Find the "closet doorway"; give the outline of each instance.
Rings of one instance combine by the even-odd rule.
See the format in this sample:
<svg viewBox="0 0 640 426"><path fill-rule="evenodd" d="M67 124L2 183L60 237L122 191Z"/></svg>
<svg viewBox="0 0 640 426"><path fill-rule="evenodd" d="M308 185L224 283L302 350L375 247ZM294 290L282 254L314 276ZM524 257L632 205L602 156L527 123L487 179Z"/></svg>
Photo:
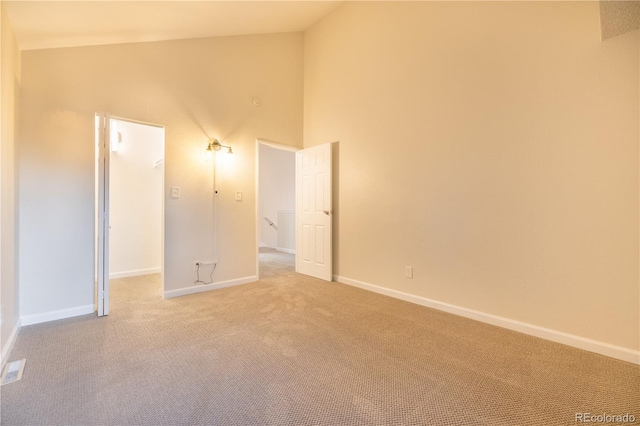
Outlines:
<svg viewBox="0 0 640 426"><path fill-rule="evenodd" d="M145 285L153 284L153 291L162 292L163 253L164 239L164 173L165 127L122 118L112 117L107 114L96 114L96 231L96 308L98 316L109 315L109 280L119 280L118 285L128 285L134 281L146 281Z"/></svg>
<svg viewBox="0 0 640 426"><path fill-rule="evenodd" d="M257 214L257 271L260 278L293 272L295 268L296 241L295 232L295 153L299 148L258 140L256 149L257 161L256 182L257 194L256 206Z"/></svg>

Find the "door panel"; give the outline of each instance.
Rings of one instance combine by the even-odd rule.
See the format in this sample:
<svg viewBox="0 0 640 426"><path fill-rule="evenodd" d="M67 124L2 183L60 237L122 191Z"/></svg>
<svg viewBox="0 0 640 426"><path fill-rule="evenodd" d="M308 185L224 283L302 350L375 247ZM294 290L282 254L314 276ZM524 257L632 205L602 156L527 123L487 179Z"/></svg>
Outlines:
<svg viewBox="0 0 640 426"><path fill-rule="evenodd" d="M296 237L297 241L296 262L296 271L300 273L329 281L332 281L332 196L331 192L332 182L331 144L329 143L296 152Z"/></svg>

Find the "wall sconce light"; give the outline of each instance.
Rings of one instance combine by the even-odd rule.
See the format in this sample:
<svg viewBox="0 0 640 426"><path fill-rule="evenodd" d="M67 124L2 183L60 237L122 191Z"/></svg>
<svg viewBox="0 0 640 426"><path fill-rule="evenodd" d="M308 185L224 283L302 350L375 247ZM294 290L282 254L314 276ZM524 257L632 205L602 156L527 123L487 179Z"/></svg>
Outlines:
<svg viewBox="0 0 640 426"><path fill-rule="evenodd" d="M211 155L213 151L219 151L223 148L226 148L226 153L229 154L233 154L232 148L228 146L221 145L221 143L216 139L211 138L213 139L209 139L209 141L208 145L206 149L208 155Z"/></svg>

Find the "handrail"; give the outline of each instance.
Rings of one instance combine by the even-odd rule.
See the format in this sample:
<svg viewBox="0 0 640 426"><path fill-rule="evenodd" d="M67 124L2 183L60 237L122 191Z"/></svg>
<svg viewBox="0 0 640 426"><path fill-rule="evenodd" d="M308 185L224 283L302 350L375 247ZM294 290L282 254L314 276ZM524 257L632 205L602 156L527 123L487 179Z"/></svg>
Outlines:
<svg viewBox="0 0 640 426"><path fill-rule="evenodd" d="M276 230L278 230L278 228L276 224L267 217L264 217L264 220L272 227Z"/></svg>

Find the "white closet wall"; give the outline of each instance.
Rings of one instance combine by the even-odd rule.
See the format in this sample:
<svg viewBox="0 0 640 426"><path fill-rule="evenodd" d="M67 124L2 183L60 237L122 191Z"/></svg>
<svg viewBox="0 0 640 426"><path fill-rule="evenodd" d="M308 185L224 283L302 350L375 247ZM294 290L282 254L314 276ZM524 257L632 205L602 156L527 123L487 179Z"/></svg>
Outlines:
<svg viewBox="0 0 640 426"><path fill-rule="evenodd" d="M267 217L278 226L278 211L295 209L295 153L270 147L266 145L260 145L259 160L259 178L260 186L259 190L260 240L260 245L273 248L278 248L278 235L276 230L268 224L264 218ZM283 247L291 249L294 247Z"/></svg>
<svg viewBox="0 0 640 426"><path fill-rule="evenodd" d="M117 151L111 151L110 186L110 221L109 274L114 278L160 272L161 249L162 180L164 164L153 164L163 159L164 129L123 121L117 121L117 130L120 136Z"/></svg>

